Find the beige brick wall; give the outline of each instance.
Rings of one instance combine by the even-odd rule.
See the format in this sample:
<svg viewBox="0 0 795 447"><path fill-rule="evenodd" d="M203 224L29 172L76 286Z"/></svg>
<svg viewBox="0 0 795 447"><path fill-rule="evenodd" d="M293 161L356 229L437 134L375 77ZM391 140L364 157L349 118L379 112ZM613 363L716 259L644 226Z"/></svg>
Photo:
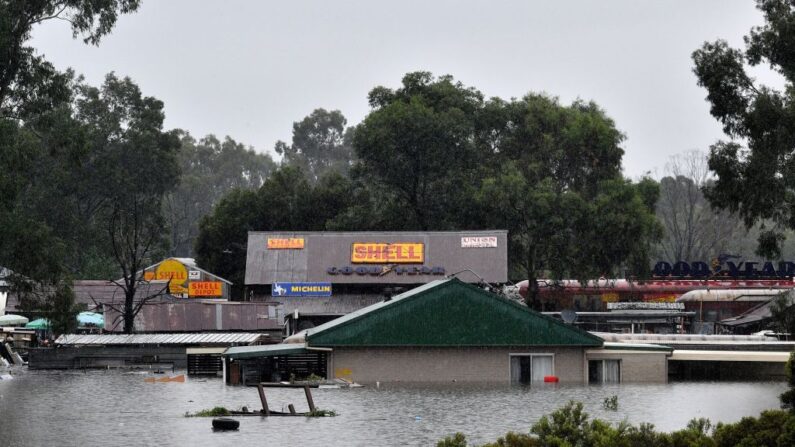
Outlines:
<svg viewBox="0 0 795 447"><path fill-rule="evenodd" d="M621 383L666 383L668 379L667 362L667 356L665 352L602 351L598 352L588 352L586 356L588 360L611 359L619 359L621 363L620 365Z"/></svg>
<svg viewBox="0 0 795 447"><path fill-rule="evenodd" d="M471 382L510 383L510 354L554 354L554 371L562 383L583 383L587 380L584 348L544 347L528 347L500 348L334 348L329 360L329 375L353 380L359 383L392 382Z"/></svg>

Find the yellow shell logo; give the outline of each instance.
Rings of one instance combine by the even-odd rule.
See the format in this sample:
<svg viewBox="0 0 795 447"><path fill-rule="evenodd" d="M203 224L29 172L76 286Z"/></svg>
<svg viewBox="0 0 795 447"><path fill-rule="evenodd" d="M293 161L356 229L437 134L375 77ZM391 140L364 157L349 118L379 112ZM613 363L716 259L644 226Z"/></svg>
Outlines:
<svg viewBox="0 0 795 447"><path fill-rule="evenodd" d="M188 278L188 273L186 267L181 263L172 259L167 259L160 264L155 271L154 280L163 281L170 281L169 286L169 291L172 293L186 293L186 289L184 285Z"/></svg>

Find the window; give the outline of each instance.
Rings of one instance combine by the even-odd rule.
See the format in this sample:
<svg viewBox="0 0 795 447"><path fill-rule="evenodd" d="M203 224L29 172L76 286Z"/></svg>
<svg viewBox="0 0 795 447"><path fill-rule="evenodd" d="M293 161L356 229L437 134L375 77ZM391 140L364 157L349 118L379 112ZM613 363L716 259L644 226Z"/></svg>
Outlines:
<svg viewBox="0 0 795 447"><path fill-rule="evenodd" d="M551 354L510 354L510 375L512 384L530 384L534 382L543 382L545 376L554 375L554 356Z"/></svg>
<svg viewBox="0 0 795 447"><path fill-rule="evenodd" d="M612 383L620 383L620 360L616 359L606 359L602 360L589 360L589 383L593 384Z"/></svg>

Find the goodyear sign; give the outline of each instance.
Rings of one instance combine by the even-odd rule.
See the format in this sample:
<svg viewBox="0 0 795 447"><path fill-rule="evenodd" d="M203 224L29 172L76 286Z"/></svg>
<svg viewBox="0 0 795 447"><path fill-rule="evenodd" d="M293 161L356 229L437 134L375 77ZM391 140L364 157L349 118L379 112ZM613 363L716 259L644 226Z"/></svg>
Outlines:
<svg viewBox="0 0 795 447"><path fill-rule="evenodd" d="M272 297L288 297L311 296L332 296L332 288L331 283L274 283L272 286Z"/></svg>
<svg viewBox="0 0 795 447"><path fill-rule="evenodd" d="M305 248L305 238L267 238L267 249L301 249Z"/></svg>
<svg viewBox="0 0 795 447"><path fill-rule="evenodd" d="M409 243L399 242L397 243L353 243L352 247L351 258L351 263L413 263L420 264L424 263L424 243Z"/></svg>

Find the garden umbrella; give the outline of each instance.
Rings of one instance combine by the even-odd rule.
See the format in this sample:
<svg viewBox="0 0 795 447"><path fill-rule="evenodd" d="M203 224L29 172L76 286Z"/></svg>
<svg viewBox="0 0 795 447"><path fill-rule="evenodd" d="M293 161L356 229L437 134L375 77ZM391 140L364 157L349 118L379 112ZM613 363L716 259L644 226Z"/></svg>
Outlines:
<svg viewBox="0 0 795 447"><path fill-rule="evenodd" d="M102 314L91 312L82 312L77 316L78 326L89 326L104 327L104 318Z"/></svg>
<svg viewBox="0 0 795 447"><path fill-rule="evenodd" d="M43 318L39 318L30 322L25 325L25 328L36 329L47 329L51 326L49 320Z"/></svg>
<svg viewBox="0 0 795 447"><path fill-rule="evenodd" d="M10 326L23 325L28 323L29 319L25 317L18 315L9 314L0 316L0 326Z"/></svg>

